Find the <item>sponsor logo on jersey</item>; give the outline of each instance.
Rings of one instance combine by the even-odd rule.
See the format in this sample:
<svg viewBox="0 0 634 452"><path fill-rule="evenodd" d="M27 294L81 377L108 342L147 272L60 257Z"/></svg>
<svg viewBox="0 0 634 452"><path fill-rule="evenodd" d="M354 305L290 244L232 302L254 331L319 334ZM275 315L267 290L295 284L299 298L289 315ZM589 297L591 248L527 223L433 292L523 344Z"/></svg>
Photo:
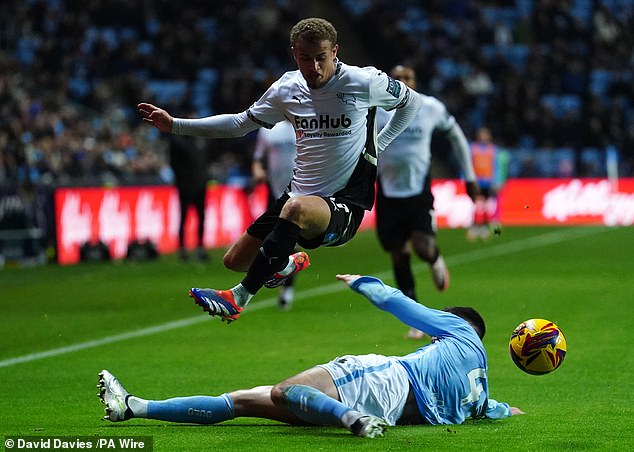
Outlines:
<svg viewBox="0 0 634 452"><path fill-rule="evenodd" d="M332 117L328 114L322 114L317 117L294 117L295 127L297 129L324 129L347 128L351 127L352 121L347 115L343 113L337 117Z"/></svg>
<svg viewBox="0 0 634 452"><path fill-rule="evenodd" d="M356 102L356 97L354 94L350 94L341 92L338 92L336 95L343 103L348 104L355 104Z"/></svg>
<svg viewBox="0 0 634 452"><path fill-rule="evenodd" d="M401 86L399 82L392 78L388 76L388 83L386 89L386 91L394 97L399 98L401 90Z"/></svg>
<svg viewBox="0 0 634 452"><path fill-rule="evenodd" d="M299 104L301 104L304 97L302 94L297 94L299 95L294 95L293 94L292 99L297 100Z"/></svg>

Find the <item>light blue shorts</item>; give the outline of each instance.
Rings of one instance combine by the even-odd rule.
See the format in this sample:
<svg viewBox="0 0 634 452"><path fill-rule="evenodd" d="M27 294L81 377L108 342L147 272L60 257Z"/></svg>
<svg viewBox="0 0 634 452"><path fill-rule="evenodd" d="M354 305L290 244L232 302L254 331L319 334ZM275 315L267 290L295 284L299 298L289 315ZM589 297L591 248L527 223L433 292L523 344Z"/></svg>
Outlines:
<svg viewBox="0 0 634 452"><path fill-rule="evenodd" d="M374 354L366 355L347 355L336 358L330 362L318 366L329 372L338 391L339 397L342 403L359 412L376 416L384 419L391 425L395 425L397 420L401 417L409 393L410 387L406 370L395 358Z"/></svg>

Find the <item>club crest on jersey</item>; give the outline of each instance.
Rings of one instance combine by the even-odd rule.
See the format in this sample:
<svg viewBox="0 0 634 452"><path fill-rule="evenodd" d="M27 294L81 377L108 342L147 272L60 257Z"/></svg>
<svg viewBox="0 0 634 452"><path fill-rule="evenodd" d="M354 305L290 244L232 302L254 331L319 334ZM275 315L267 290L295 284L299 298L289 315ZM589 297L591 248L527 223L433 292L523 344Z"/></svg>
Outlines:
<svg viewBox="0 0 634 452"><path fill-rule="evenodd" d="M343 103L348 104L355 104L356 102L356 96L353 94L349 94L341 92L339 92L336 95Z"/></svg>
<svg viewBox="0 0 634 452"><path fill-rule="evenodd" d="M386 88L386 91L397 99L400 95L401 87L400 83L394 79L388 76L388 84Z"/></svg>

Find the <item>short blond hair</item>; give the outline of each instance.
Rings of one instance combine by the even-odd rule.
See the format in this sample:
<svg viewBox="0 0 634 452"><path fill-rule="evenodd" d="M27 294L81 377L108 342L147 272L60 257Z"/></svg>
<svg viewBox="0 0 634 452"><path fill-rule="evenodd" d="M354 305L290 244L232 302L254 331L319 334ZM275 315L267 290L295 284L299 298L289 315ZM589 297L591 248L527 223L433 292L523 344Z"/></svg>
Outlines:
<svg viewBox="0 0 634 452"><path fill-rule="evenodd" d="M304 41L312 43L317 43L326 40L332 43L333 45L337 43L337 32L334 26L327 20L320 18L307 18L300 21L291 29L290 36L290 45L292 46L299 41Z"/></svg>

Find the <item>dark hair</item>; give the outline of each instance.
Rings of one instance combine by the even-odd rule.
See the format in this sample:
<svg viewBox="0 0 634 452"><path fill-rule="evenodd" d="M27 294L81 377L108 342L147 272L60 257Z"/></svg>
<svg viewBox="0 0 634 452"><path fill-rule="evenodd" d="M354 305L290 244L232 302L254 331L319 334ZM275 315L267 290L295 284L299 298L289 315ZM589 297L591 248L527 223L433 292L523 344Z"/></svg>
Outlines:
<svg viewBox="0 0 634 452"><path fill-rule="evenodd" d="M473 328L481 339L485 336L486 328L485 323L483 319L479 313L474 309L470 307L450 307L448 308L442 309L466 320Z"/></svg>
<svg viewBox="0 0 634 452"><path fill-rule="evenodd" d="M290 36L290 43L292 47L298 41L303 40L312 43L318 43L325 40L330 41L333 45L337 43L337 32L335 28L331 23L324 19L318 18L308 18L300 21L291 29Z"/></svg>

